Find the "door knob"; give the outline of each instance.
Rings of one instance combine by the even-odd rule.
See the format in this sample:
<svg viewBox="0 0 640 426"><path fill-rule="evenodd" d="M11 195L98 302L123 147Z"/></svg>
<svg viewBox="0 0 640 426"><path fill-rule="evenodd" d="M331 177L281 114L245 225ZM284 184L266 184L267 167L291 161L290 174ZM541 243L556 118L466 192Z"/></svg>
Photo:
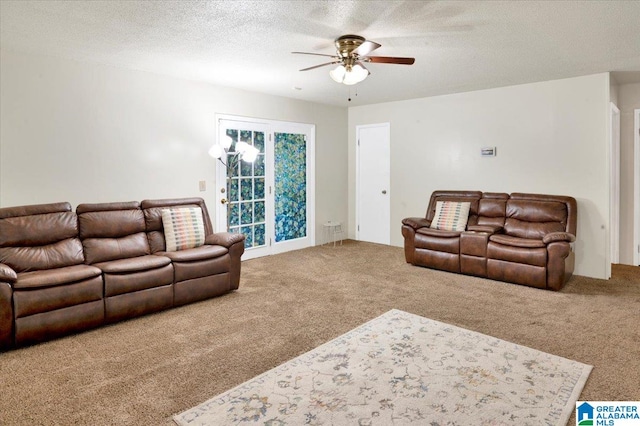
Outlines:
<svg viewBox="0 0 640 426"><path fill-rule="evenodd" d="M221 204L225 204L229 201L225 198L223 198L220 200Z"/></svg>
<svg viewBox="0 0 640 426"><path fill-rule="evenodd" d="M387 194L387 191L386 190L382 190L382 194Z"/></svg>

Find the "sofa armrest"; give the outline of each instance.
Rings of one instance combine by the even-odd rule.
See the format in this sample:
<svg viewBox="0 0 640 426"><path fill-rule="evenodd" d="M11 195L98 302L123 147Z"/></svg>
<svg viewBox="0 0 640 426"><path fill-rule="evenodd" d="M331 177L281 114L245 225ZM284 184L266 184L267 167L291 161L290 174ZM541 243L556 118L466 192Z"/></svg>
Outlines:
<svg viewBox="0 0 640 426"><path fill-rule="evenodd" d="M484 232L492 234L502 231L503 227L498 225L470 225L467 227L467 231L482 232Z"/></svg>
<svg viewBox="0 0 640 426"><path fill-rule="evenodd" d="M565 232L555 232L547 234L543 237L543 243L548 244L554 242L562 242L562 241L571 243L575 241L575 235Z"/></svg>
<svg viewBox="0 0 640 426"><path fill-rule="evenodd" d="M418 229L424 227L429 227L431 223L431 221L425 218L409 217L411 218L406 218L402 220L403 225L406 225L411 227L415 229Z"/></svg>
<svg viewBox="0 0 640 426"><path fill-rule="evenodd" d="M220 232L209 235L205 238L205 244L225 246L229 250L230 260L229 278L230 290L234 290L240 287L241 258L244 252L245 248L244 242L246 237L242 234L225 232Z"/></svg>
<svg viewBox="0 0 640 426"><path fill-rule="evenodd" d="M4 282L13 283L17 281L17 275L15 271L10 267L6 264L0 263L0 281Z"/></svg>
<svg viewBox="0 0 640 426"><path fill-rule="evenodd" d="M218 245L230 248L233 244L245 241L245 237L243 234L235 233L224 232L220 232L209 235L205 238L205 244L214 245Z"/></svg>
<svg viewBox="0 0 640 426"><path fill-rule="evenodd" d="M13 290L11 284L3 282L4 278L0 278L0 352L13 346L13 327L14 315L12 299L13 295Z"/></svg>

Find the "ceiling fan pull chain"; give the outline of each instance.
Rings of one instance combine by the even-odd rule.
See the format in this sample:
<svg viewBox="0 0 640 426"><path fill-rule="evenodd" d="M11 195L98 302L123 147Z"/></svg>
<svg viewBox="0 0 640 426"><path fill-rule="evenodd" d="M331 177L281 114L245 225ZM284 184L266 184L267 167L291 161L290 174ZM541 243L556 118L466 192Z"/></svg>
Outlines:
<svg viewBox="0 0 640 426"><path fill-rule="evenodd" d="M348 100L350 103L352 99L351 96L351 89L349 86L349 95ZM357 97L358 95L358 90L356 86L355 88L354 91L355 89L354 97Z"/></svg>

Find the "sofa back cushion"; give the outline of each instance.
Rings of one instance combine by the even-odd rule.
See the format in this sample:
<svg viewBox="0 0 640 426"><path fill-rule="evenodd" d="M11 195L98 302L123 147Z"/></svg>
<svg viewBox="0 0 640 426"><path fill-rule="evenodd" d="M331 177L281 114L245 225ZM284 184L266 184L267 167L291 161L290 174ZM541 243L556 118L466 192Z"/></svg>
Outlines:
<svg viewBox="0 0 640 426"><path fill-rule="evenodd" d="M78 237L78 219L68 202L3 208L0 211L0 262L9 266L18 273L76 265L84 262L82 246Z"/></svg>
<svg viewBox="0 0 640 426"><path fill-rule="evenodd" d="M195 197L193 198L169 199L149 200L142 200L141 206L144 213L147 235L151 251L153 253L166 250L166 246L162 216L162 211L169 208L197 207L201 208L205 236L212 234L213 232L212 226L206 205L203 199Z"/></svg>
<svg viewBox="0 0 640 426"><path fill-rule="evenodd" d="M564 232L567 228L567 207L565 203L554 201L511 199L507 202L506 211L506 219L504 228L505 234L521 238L541 239L547 234L553 232Z"/></svg>
<svg viewBox="0 0 640 426"><path fill-rule="evenodd" d="M125 202L123 203L80 204L76 210L79 220L79 232L85 255L86 263L91 264L107 261L141 256L151 254L146 234L144 215L138 202Z"/></svg>
<svg viewBox="0 0 640 426"><path fill-rule="evenodd" d="M477 222L478 225L504 226L506 217L506 204L510 194L502 193L484 193L482 199L479 200L479 206Z"/></svg>

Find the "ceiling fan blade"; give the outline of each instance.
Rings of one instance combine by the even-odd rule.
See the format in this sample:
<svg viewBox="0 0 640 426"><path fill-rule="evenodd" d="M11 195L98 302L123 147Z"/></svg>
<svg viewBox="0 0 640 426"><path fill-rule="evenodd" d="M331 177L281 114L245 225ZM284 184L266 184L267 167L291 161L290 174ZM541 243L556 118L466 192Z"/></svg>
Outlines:
<svg viewBox="0 0 640 426"><path fill-rule="evenodd" d="M331 62L325 63L318 65L302 69L298 70L301 71L306 71L322 67L326 66L340 63L340 61L333 61Z"/></svg>
<svg viewBox="0 0 640 426"><path fill-rule="evenodd" d="M368 75L372 74L371 73L364 65L363 62L359 61L358 61L354 64L360 65L363 69L367 71Z"/></svg>
<svg viewBox="0 0 640 426"><path fill-rule="evenodd" d="M366 40L361 44L355 49L354 49L352 53L354 53L359 56L364 56L368 54L374 50L380 48L381 44L367 40Z"/></svg>
<svg viewBox="0 0 640 426"><path fill-rule="evenodd" d="M290 53L295 54L299 54L310 55L319 56L328 57L336 59L340 59L341 58L335 55L323 54L317 53L303 52L295 51Z"/></svg>
<svg viewBox="0 0 640 426"><path fill-rule="evenodd" d="M379 63L398 64L411 65L415 63L415 58L403 57L394 57L374 56L369 57L361 57L360 60L367 62L375 63Z"/></svg>

